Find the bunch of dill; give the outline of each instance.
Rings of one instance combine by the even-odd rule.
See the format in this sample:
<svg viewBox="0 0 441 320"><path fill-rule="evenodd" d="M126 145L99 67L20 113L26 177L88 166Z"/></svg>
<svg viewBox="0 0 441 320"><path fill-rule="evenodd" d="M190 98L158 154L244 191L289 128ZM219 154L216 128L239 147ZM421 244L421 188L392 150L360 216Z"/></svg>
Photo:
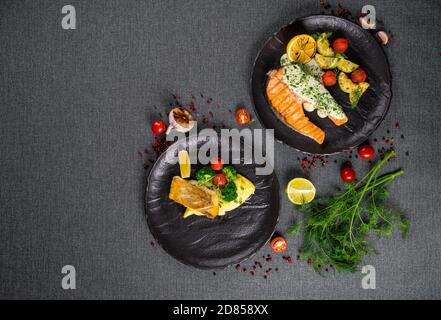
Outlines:
<svg viewBox="0 0 441 320"><path fill-rule="evenodd" d="M398 228L402 230L403 238L407 236L410 222L399 212L384 205L389 195L385 186L396 177L403 173L402 169L383 175L379 175L379 171L383 164L395 155L394 151L388 154L359 181L355 184L346 184L344 192L333 197L317 199L310 203L301 206L300 211L304 213L305 217L302 221L291 226L287 232L287 237L296 234L303 225L304 233L304 242L301 250L303 259L307 261L315 271L320 272L327 266L332 266L335 270L351 272L355 272L365 256L376 252L368 238L369 233L387 237L391 236L394 230Z"/></svg>

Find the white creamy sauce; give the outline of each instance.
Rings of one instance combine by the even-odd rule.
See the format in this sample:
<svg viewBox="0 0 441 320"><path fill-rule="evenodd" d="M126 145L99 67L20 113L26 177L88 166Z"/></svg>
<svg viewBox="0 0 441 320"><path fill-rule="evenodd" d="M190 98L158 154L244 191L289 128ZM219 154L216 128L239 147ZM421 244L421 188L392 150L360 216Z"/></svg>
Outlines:
<svg viewBox="0 0 441 320"><path fill-rule="evenodd" d="M281 59L281 65L284 66L284 81L294 93L301 97L306 103L310 103L314 108L318 109L318 114L321 118L330 115L338 119L344 118L345 116L341 106L338 104L321 82L321 75L322 71L317 71L315 64L302 65L295 63L291 63L284 54ZM311 106L308 104L304 110L309 111Z"/></svg>

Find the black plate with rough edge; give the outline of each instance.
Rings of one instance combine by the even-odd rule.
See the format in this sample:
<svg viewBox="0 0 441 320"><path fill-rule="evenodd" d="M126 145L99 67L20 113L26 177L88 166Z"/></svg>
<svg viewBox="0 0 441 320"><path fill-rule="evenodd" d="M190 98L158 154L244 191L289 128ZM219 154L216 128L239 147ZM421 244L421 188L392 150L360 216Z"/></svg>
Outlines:
<svg viewBox="0 0 441 320"><path fill-rule="evenodd" d="M333 16L318 15L299 18L268 39L256 58L251 79L251 95L256 114L264 127L275 129L275 138L300 151L315 154L332 154L353 148L364 142L375 130L384 118L388 111L392 95L391 88L391 77L387 58L383 50L373 36L356 24L347 20ZM285 52L287 43L293 36L304 33L311 34L317 32L333 32L331 40L341 36L349 39L349 47L346 53L350 60L360 65L367 72L367 80L370 86L361 99L356 108L352 108L349 102L348 94L344 93L335 85L329 90L334 97L344 108L349 120L346 124L340 127L335 126L328 118L320 119L315 112L305 112L309 119L323 129L326 135L324 143L320 145L311 139L296 132L279 119L267 99L266 94L267 72L280 67L280 58Z"/></svg>
<svg viewBox="0 0 441 320"><path fill-rule="evenodd" d="M212 143L209 139L194 136L189 139L183 139L176 142L169 147L168 151L159 157L149 174L145 202L147 220L150 231L164 250L181 262L188 265L202 269L219 269L241 262L254 254L269 241L274 232L278 220L279 204L278 182L274 173L265 176L255 174L256 164L244 164L242 155L240 164L233 164L237 171L255 184L256 191L247 201L238 208L221 217L210 219L203 217L191 216L184 219L183 214L186 209L168 198L172 177L180 174L179 164L170 164L167 160L167 154L176 155L180 150L187 149L189 145L197 145L198 149L207 142ZM202 165L192 165L192 177ZM244 149L243 143L242 146L232 146L232 150L236 148Z"/></svg>

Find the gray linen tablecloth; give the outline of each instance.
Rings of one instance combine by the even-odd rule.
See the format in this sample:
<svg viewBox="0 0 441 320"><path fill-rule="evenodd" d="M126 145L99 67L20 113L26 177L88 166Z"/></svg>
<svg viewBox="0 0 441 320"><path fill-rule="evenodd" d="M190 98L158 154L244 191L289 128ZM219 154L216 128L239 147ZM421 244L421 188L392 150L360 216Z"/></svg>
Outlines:
<svg viewBox="0 0 441 320"><path fill-rule="evenodd" d="M213 122L234 126L234 118L226 111L242 103L251 110L249 79L254 59L259 49L270 35L297 17L321 12L319 1L280 0L276 1L121 1L69 1L76 8L77 30L61 29L61 9L67 1L3 1L0 5L0 133L0 298L66 299L123 298L148 299L307 299L441 298L440 143L440 108L441 36L441 1L369 1L394 38L386 49L393 77L393 97L390 112L374 136L394 136L399 156L390 168L404 167L406 173L391 185L391 203L405 212L412 222L409 239L403 241L399 234L375 244L379 254L368 258L367 262L376 267L376 290L361 289L361 272L320 277L304 263L285 264L280 256L272 263L281 270L266 279L230 269L215 272L201 271L182 265L157 246L151 247L152 238L145 220L143 203L146 174L143 165L149 155L137 156L154 141L148 124L170 101L172 93L180 93L183 100L190 100L188 89L212 97ZM301 153L281 144L276 145L276 171L283 189L289 179L299 174ZM311 178L322 196L339 184L338 165L331 161L330 165L313 171ZM283 195L278 230L283 232L298 215ZM77 278L77 290L63 290L61 268L65 265L74 265ZM301 239L292 237L289 241L289 254L295 258ZM367 2L362 1L341 1L354 12ZM359 161L355 163L360 173L367 166ZM270 252L270 248L263 248L257 258ZM257 128L261 125L256 120L250 127ZM343 156L332 157L341 162Z"/></svg>

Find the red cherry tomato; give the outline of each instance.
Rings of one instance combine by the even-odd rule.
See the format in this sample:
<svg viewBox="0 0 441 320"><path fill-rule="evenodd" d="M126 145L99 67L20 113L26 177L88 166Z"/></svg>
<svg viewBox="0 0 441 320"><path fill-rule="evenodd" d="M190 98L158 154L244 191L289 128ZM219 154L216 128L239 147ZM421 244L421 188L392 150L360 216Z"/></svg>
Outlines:
<svg viewBox="0 0 441 320"><path fill-rule="evenodd" d="M351 79L354 83L358 83L363 82L365 81L367 76L366 75L365 71L360 68L356 69L351 75Z"/></svg>
<svg viewBox="0 0 441 320"><path fill-rule="evenodd" d="M222 170L222 169L224 165L224 161L220 158L219 158L215 157L217 158L212 158L210 161L210 165L212 170L217 171Z"/></svg>
<svg viewBox="0 0 441 320"><path fill-rule="evenodd" d="M222 173L217 173L212 179L212 183L217 186L221 188L225 187L226 183L227 185L227 180L224 174Z"/></svg>
<svg viewBox="0 0 441 320"><path fill-rule="evenodd" d="M157 135L164 133L166 130L166 126L163 120L157 119L158 120L154 120L151 125L151 129L154 134Z"/></svg>
<svg viewBox="0 0 441 320"><path fill-rule="evenodd" d="M287 249L288 245L285 239L281 236L276 236L278 237L273 238L271 242L271 246L272 250L276 253L280 253L285 251Z"/></svg>
<svg viewBox="0 0 441 320"><path fill-rule="evenodd" d="M337 81L336 76L334 72L330 70L328 70L322 75L322 79L325 86L331 86L335 85Z"/></svg>
<svg viewBox="0 0 441 320"><path fill-rule="evenodd" d="M353 182L356 178L356 174L354 170L350 167L343 167L341 170L340 174L341 178L344 182Z"/></svg>
<svg viewBox="0 0 441 320"><path fill-rule="evenodd" d="M235 116L236 122L240 125L244 125L249 123L250 121L250 115L246 108L241 107L236 110Z"/></svg>
<svg viewBox="0 0 441 320"><path fill-rule="evenodd" d="M334 51L338 52L339 53L344 53L347 49L349 45L348 40L344 38L337 38L333 43L333 47Z"/></svg>
<svg viewBox="0 0 441 320"><path fill-rule="evenodd" d="M369 160L373 158L375 154L375 149L370 145L363 145L358 148L358 153L360 157L361 158L365 160Z"/></svg>

